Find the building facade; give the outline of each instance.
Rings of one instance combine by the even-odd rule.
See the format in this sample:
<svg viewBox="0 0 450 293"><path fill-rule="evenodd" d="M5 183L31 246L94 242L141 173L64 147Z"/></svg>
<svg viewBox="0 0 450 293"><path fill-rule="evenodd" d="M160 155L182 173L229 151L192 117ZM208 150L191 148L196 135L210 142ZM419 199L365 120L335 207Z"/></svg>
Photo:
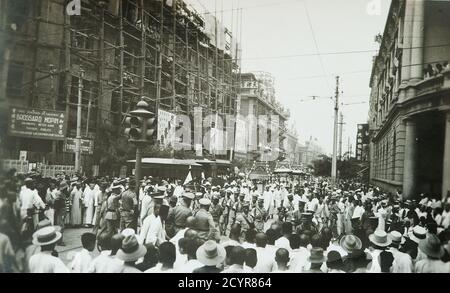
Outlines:
<svg viewBox="0 0 450 293"><path fill-rule="evenodd" d="M236 37L211 14L198 13L184 0L135 0L81 1L81 14L69 16L66 12L67 0L2 0L1 5L1 29L2 37L0 65L0 103L2 107L1 136L1 154L3 158L18 158L20 150L28 151L28 160L40 162L44 161L54 164L74 164L74 154L65 152L64 141L60 141L11 136L7 134L9 107L22 107L30 109L50 109L65 112L67 127L66 137L74 138L76 134L78 96L82 96L81 126L83 139L94 140L93 155L83 155L83 165L88 169L93 165L107 165L111 154L126 157L126 152L132 149L123 133L124 119L142 97L150 104L150 111L157 113L160 109L176 114L184 114L193 119L194 108L201 107L205 116L211 113L235 115L239 89L239 63L241 50Z"/></svg>
<svg viewBox="0 0 450 293"><path fill-rule="evenodd" d="M299 164L306 168L310 165L312 165L313 160L317 160L320 155L324 154L323 150L322 149L318 143L316 138L310 137L310 139L303 144L305 145L299 144L298 144L296 152L297 162L297 164Z"/></svg>
<svg viewBox="0 0 450 293"><path fill-rule="evenodd" d="M369 123L369 129L371 134L370 153L371 168L370 177L372 183L392 191L400 189L407 198L413 198L424 192L431 196L446 197L450 190L450 69L449 65L450 55L450 1L404 0L394 0L391 5L379 52L374 61L370 84L371 88Z"/></svg>
<svg viewBox="0 0 450 293"><path fill-rule="evenodd" d="M240 98L238 110L239 114L236 129L236 156L251 161L268 161L283 160L287 157L286 149L294 138L288 134L287 122L290 115L289 111L284 109L276 99L274 85L274 79L269 73L261 72L256 72L252 73L242 73L241 78Z"/></svg>

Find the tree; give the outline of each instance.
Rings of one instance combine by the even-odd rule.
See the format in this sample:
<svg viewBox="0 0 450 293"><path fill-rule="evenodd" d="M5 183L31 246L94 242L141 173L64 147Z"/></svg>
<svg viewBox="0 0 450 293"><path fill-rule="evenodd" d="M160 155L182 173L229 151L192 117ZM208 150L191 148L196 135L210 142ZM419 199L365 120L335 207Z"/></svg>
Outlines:
<svg viewBox="0 0 450 293"><path fill-rule="evenodd" d="M320 155L317 159L312 162L312 166L314 170L314 174L317 176L327 176L327 177L331 176L332 159L329 157L325 155Z"/></svg>

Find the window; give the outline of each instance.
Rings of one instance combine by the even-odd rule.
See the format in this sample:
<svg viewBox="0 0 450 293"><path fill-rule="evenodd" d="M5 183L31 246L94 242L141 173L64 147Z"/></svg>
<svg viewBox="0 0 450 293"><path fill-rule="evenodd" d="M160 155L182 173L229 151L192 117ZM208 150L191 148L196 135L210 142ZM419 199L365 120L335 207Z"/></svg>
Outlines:
<svg viewBox="0 0 450 293"><path fill-rule="evenodd" d="M7 95L12 96L22 96L23 79L24 71L23 63L22 63L15 62L10 64L8 72L7 85Z"/></svg>

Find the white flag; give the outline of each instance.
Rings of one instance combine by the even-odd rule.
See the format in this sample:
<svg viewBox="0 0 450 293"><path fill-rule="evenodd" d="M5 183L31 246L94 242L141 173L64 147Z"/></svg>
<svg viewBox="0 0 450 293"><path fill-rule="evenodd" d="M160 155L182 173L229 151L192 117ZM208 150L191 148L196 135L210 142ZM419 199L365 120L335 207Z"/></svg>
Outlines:
<svg viewBox="0 0 450 293"><path fill-rule="evenodd" d="M187 185L189 183L193 181L193 179L191 173L191 167L189 167L189 171L187 176L185 180L183 185Z"/></svg>

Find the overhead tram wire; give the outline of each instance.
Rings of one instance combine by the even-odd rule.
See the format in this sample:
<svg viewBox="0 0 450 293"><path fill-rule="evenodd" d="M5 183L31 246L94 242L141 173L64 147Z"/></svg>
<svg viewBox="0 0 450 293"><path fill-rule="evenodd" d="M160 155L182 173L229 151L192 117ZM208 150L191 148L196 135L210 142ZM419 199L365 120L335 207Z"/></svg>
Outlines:
<svg viewBox="0 0 450 293"><path fill-rule="evenodd" d="M263 60L276 59L289 58L304 57L308 57L320 55L322 56L333 55L340 55L355 54L368 53L379 52L379 49L369 49L367 50L357 50L343 51L339 51L320 53L308 53L302 54L284 55L260 57L255 57L243 58L243 60L260 60L265 59ZM440 44L442 45L437 45L419 46L415 47L407 48L408 50L415 49L425 48L444 47L450 47L450 44Z"/></svg>
<svg viewBox="0 0 450 293"><path fill-rule="evenodd" d="M322 56L320 53L319 47L317 41L314 29L312 23L309 13L308 9L307 4L306 2L303 2L305 10L305 11L309 25L312 35L313 40L315 45L316 51L321 67L322 71L324 75L325 83L326 83L328 88L330 87L330 85L328 79L325 77L327 76L325 68L323 61Z"/></svg>

